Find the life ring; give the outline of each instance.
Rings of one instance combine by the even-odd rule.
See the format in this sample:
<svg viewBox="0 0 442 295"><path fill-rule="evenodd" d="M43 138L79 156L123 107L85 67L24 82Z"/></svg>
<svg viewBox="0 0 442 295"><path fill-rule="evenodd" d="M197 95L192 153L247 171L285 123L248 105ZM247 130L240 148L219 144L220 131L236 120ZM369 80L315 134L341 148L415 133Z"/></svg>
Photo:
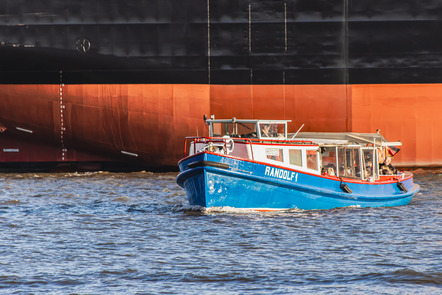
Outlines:
<svg viewBox="0 0 442 295"><path fill-rule="evenodd" d="M234 148L234 140L231 138L225 138L224 141L225 141L226 153L227 154L231 154L229 153L233 152Z"/></svg>

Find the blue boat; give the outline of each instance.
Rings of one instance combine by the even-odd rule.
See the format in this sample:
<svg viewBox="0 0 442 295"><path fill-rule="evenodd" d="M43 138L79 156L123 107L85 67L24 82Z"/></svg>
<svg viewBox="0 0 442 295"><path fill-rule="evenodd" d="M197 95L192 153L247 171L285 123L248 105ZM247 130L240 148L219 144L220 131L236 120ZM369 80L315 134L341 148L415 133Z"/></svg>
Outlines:
<svg viewBox="0 0 442 295"><path fill-rule="evenodd" d="M287 134L287 120L259 120L215 119L212 115L211 119L204 119L209 128L209 136L187 137L185 141L185 156L179 163L180 173L177 178L178 185L184 188L190 204L205 207L229 207L262 211L296 209L330 209L338 207L374 207L406 205L419 190L419 185L413 183L413 176L411 172L396 171L389 161L399 150L400 142L388 142L380 133L317 133L311 132Z"/></svg>

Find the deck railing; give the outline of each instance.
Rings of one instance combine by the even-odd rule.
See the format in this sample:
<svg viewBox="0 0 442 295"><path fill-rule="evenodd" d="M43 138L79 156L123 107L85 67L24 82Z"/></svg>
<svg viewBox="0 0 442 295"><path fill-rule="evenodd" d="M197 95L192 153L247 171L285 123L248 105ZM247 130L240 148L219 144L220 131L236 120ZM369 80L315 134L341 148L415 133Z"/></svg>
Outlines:
<svg viewBox="0 0 442 295"><path fill-rule="evenodd" d="M185 138L184 149L184 157L188 156L189 148L188 149L189 140L193 140L193 154L197 153L197 143L209 144L210 142L215 143L217 147L222 146L224 151L224 154L228 154L228 148L229 142L233 141L233 143L244 143L250 145L251 159L254 160L253 149L253 144L277 144L275 143L290 145L290 144L303 145L314 145L313 141L296 140L278 139L268 139L246 138L217 137L190 136Z"/></svg>
<svg viewBox="0 0 442 295"><path fill-rule="evenodd" d="M252 142L251 139L247 138L241 138L219 137L208 137L195 136L191 137L187 137L185 138L184 149L184 157L188 156L188 150L189 140L193 140L193 154L197 153L197 143L209 144L210 143L215 143L215 147L219 147L222 146L224 151L224 154L228 154L228 146L231 141L234 143L244 143L249 144L251 148L252 146ZM254 158L253 153L253 149L252 147L251 149L251 156L253 160Z"/></svg>

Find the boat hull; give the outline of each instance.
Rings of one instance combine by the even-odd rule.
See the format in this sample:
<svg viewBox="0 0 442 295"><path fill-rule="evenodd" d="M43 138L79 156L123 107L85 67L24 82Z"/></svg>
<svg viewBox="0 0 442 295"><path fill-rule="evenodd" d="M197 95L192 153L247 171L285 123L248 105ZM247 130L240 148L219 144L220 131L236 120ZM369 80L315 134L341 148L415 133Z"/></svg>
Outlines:
<svg viewBox="0 0 442 295"><path fill-rule="evenodd" d="M328 209L353 206L360 207L377 207L406 205L419 190L419 185L414 184L412 176L404 178L401 182L406 188L407 192L402 191L394 180L380 183L344 182L353 191L349 193L345 192L339 187L341 183L339 179L315 175L271 165L208 153L204 152L184 159L179 164L181 172L177 178L177 183L185 189L190 204L205 207L230 207L246 209L267 210L301 209L305 210L318 209Z"/></svg>

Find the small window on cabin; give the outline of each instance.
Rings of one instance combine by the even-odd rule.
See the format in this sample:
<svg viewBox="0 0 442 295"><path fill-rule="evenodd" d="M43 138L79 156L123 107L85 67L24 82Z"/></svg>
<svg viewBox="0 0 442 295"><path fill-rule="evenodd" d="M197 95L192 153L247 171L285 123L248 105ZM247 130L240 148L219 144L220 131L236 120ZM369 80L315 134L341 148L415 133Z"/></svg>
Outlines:
<svg viewBox="0 0 442 295"><path fill-rule="evenodd" d="M283 162L283 153L282 149L269 148L265 148L267 149L265 150L267 159L273 160L281 162Z"/></svg>
<svg viewBox="0 0 442 295"><path fill-rule="evenodd" d="M307 166L307 168L315 170L317 170L317 151L315 150L306 150Z"/></svg>
<svg viewBox="0 0 442 295"><path fill-rule="evenodd" d="M302 151L300 150L291 149L290 151L289 149L289 158L290 164L300 166L302 166Z"/></svg>
<svg viewBox="0 0 442 295"><path fill-rule="evenodd" d="M325 173L332 176L336 176L337 175L336 164L336 147L323 147L322 149L321 147L322 161L322 173Z"/></svg>

